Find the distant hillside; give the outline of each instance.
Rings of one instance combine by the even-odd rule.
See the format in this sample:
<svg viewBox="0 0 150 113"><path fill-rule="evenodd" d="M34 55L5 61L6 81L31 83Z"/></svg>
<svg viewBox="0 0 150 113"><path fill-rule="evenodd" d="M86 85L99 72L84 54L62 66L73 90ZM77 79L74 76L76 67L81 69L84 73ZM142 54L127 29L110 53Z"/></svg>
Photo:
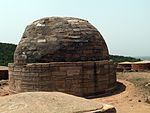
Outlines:
<svg viewBox="0 0 150 113"><path fill-rule="evenodd" d="M142 60L138 58L128 57L116 55L110 55L110 59L113 60L113 61L118 63L119 62L124 62L126 61L131 62L140 61Z"/></svg>
<svg viewBox="0 0 150 113"><path fill-rule="evenodd" d="M7 63L12 63L13 61L13 56L16 46L17 45L5 43L0 43L0 65L8 66L7 65L9 64Z"/></svg>
<svg viewBox="0 0 150 113"><path fill-rule="evenodd" d="M13 61L13 56L16 46L15 44L1 43L0 44L0 65L8 66L7 65L9 64L7 63L12 63ZM138 61L141 59L137 59L132 57L127 57L115 55L110 55L110 59L114 61L115 62L131 61Z"/></svg>

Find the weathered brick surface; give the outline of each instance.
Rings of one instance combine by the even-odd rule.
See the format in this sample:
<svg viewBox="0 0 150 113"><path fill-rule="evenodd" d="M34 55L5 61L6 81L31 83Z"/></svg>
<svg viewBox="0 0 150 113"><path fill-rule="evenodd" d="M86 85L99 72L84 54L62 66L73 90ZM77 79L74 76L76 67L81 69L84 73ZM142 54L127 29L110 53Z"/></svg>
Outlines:
<svg viewBox="0 0 150 113"><path fill-rule="evenodd" d="M109 89L115 86L116 82L116 78L115 69L114 65L111 62L107 61L88 61L86 62L62 62L42 63L33 63L18 67L18 66L10 64L9 67L10 68L9 72L10 90L15 92L36 91L58 91L67 93L79 96L89 96L95 94L104 92Z"/></svg>
<svg viewBox="0 0 150 113"><path fill-rule="evenodd" d="M109 58L108 50L105 41L102 36L96 28L87 21L82 19L69 17L48 17L50 18L46 18L40 19L27 26L23 35L20 42L17 47L14 56L14 61L15 63L20 65L30 63L40 63L59 62L66 62L87 61L91 61L108 60Z"/></svg>
<svg viewBox="0 0 150 113"><path fill-rule="evenodd" d="M19 43L15 51L14 56L14 64L9 64L10 88L10 90L15 92L34 91L59 91L79 96L87 96L101 93L113 88L116 84L116 78L115 67L113 63L109 61L109 55L107 46L102 36L98 30L92 25L87 21L82 19L70 17L48 17L50 18L45 18L35 21L31 24L27 26Z"/></svg>

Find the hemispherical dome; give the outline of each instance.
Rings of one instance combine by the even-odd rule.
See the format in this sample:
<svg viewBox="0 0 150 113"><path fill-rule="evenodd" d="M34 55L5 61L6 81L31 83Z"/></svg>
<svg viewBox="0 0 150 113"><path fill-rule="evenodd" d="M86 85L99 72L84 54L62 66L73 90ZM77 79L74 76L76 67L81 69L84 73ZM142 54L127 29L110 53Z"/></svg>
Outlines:
<svg viewBox="0 0 150 113"><path fill-rule="evenodd" d="M68 61L66 62L83 61L91 61L108 60L109 56L107 46L103 38L96 28L93 26L87 21L82 19L69 17L48 17L50 18L45 18L35 21L31 24L27 26L19 44L18 45L15 52L14 57L15 63L38 63L59 62L63 62Z"/></svg>

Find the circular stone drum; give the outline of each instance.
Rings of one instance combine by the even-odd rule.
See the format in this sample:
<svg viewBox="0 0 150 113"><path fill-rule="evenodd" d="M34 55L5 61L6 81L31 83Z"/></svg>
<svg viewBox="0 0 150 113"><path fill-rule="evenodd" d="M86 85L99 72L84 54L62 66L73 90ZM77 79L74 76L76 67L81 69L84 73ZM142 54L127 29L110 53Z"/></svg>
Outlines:
<svg viewBox="0 0 150 113"><path fill-rule="evenodd" d="M9 64L10 90L15 92L34 91L59 91L80 96L85 96L107 92L109 90L114 88L116 84L116 78L115 67L113 63L109 61L109 55L107 46L103 38L97 29L93 26L87 21L82 19L69 17L52 17L48 18L45 18L35 21L31 24L27 26L21 40L18 45L14 54L14 64Z"/></svg>

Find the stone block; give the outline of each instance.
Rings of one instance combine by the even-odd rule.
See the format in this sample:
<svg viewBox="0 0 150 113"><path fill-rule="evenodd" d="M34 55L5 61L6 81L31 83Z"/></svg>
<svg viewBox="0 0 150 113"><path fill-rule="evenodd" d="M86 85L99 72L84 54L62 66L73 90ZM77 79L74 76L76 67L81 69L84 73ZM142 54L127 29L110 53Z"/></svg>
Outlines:
<svg viewBox="0 0 150 113"><path fill-rule="evenodd" d="M67 76L72 76L81 75L81 70L79 69L69 69L71 70L67 70Z"/></svg>
<svg viewBox="0 0 150 113"><path fill-rule="evenodd" d="M52 76L57 76L55 77L60 76L66 76L68 74L64 71L65 72L61 71L56 72L58 71L53 71L55 72L51 72Z"/></svg>
<svg viewBox="0 0 150 113"><path fill-rule="evenodd" d="M52 72L59 72L59 66L51 66L50 69Z"/></svg>

